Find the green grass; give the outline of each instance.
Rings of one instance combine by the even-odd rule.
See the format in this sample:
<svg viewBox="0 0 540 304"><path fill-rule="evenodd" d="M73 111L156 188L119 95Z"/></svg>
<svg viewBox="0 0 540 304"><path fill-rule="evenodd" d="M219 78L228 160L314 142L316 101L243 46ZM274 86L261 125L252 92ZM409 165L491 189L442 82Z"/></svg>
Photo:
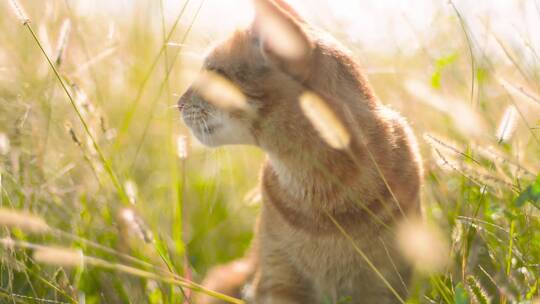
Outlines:
<svg viewBox="0 0 540 304"><path fill-rule="evenodd" d="M0 246L0 303L40 303L44 300L63 303L114 303L179 303L194 285L186 286L184 279L199 282L210 267L240 257L248 247L259 206L253 195L263 154L255 148L233 147L208 150L192 142L187 159L178 159L176 142L179 135L188 134L174 105L179 94L190 84L187 76L198 67L183 48L167 46L169 41L204 50L206 33L193 31L192 22L205 22L196 16L202 1L187 1L186 7L179 7L172 23L166 22L161 1L139 1L130 18L109 14L78 16L68 1L38 2L22 1L32 22L22 26L12 14L0 14L0 132L9 138L9 148L0 146L0 207L25 210L41 216L51 228L47 233L31 234L21 229L0 227L0 237L31 244L81 249L86 256L103 262L72 268L40 264L33 260L33 248ZM367 68L385 67L399 72L368 75L380 98L409 118L419 138L426 171L423 192L423 210L427 218L440 226L451 245L451 265L442 272L429 276L418 274L410 289L409 303L527 303L539 294L540 280L540 128L540 59L524 55L531 43L522 35L519 46L495 37L504 60L487 54L456 5L455 11L442 12L435 30L437 35L420 41L423 47L414 53L399 53L396 57L368 51L356 52ZM517 128L508 141L497 140L497 129L506 108L512 104L517 110ZM56 42L64 19L70 18L72 26L64 60L55 61ZM122 218L124 208L134 209L137 220L127 224ZM136 185L136 195L126 189L126 182ZM413 80L423 91L406 89ZM8 13L8 3L1 3L0 8Z"/></svg>

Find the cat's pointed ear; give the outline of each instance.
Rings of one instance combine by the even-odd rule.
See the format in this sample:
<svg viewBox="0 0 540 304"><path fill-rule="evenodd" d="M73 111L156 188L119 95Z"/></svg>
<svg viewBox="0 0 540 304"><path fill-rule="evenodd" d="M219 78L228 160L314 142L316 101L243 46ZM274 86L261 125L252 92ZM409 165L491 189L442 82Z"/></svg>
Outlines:
<svg viewBox="0 0 540 304"><path fill-rule="evenodd" d="M283 11L287 13L295 19L295 21L302 23L306 23L305 19L301 16L297 10L292 7L287 1L283 0L273 0L274 3Z"/></svg>
<svg viewBox="0 0 540 304"><path fill-rule="evenodd" d="M253 0L255 7L255 19L252 25L252 34L256 37L264 56L280 67L286 72L297 78L303 79L307 77L308 72L312 57L314 48L314 43L308 32L307 25L297 12L287 3L283 0Z"/></svg>

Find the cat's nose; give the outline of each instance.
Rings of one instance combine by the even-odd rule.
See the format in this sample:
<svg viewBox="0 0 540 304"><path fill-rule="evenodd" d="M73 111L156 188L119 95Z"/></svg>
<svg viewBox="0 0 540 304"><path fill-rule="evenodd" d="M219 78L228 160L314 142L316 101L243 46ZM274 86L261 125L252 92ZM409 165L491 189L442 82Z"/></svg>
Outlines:
<svg viewBox="0 0 540 304"><path fill-rule="evenodd" d="M192 90L191 88L181 96L178 101L178 108L181 113L184 109L185 109L186 105L190 100L192 97Z"/></svg>

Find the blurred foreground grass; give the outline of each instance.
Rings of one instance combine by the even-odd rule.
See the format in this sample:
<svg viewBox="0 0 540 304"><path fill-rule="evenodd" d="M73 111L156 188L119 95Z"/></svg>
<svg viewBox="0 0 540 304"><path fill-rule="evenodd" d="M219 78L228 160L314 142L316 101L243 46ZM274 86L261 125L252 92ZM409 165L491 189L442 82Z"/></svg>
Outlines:
<svg viewBox="0 0 540 304"><path fill-rule="evenodd" d="M126 273L87 266L63 267L36 263L30 249L15 248L9 240L84 250L84 254L113 263L127 264L158 273L157 267L198 282L210 267L242 255L250 241L259 203L256 188L262 153L255 148L229 147L210 151L191 141L174 104L193 74L208 43L207 33L191 31L192 22L206 22L196 17L200 1L179 3L176 21L165 20L161 1L133 1L134 9L123 16L110 13L81 14L66 1L23 1L33 28L46 53L51 58L89 130L85 130L56 77L30 33L9 10L8 2L0 4L0 55L0 207L21 210L41 216L51 228L45 233L32 234L22 229L0 228L0 303L8 303L158 303L178 303L188 291L171 285ZM440 273L418 275L411 289L410 303L530 303L540 288L540 180L536 179L540 166L540 53L523 35L519 44L497 37L499 56L492 56L472 34L459 10L448 3L449 10L442 11L431 35L418 35L421 47L413 52L380 53L351 43L340 29L328 29L355 50L380 98L403 113L412 123L422 147L426 171L423 199L425 216L440 225L452 249L448 254L451 264ZM187 138L188 156L178 149ZM142 260L135 263L127 255Z"/></svg>

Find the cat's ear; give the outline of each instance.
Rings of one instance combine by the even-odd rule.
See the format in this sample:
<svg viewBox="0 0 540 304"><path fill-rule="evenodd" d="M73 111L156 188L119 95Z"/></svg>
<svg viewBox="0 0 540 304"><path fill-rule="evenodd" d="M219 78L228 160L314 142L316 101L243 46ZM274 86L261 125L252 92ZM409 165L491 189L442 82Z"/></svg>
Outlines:
<svg viewBox="0 0 540 304"><path fill-rule="evenodd" d="M306 24L306 22L302 16L297 12L297 10L292 7L287 1L283 0L273 0L274 3L285 12L287 13L295 19L295 21Z"/></svg>
<svg viewBox="0 0 540 304"><path fill-rule="evenodd" d="M313 54L314 47L314 43L308 32L307 25L297 12L287 3L283 0L253 0L255 7L255 18L252 25L252 35L254 35L265 57L286 72L297 78L304 79L307 75Z"/></svg>

